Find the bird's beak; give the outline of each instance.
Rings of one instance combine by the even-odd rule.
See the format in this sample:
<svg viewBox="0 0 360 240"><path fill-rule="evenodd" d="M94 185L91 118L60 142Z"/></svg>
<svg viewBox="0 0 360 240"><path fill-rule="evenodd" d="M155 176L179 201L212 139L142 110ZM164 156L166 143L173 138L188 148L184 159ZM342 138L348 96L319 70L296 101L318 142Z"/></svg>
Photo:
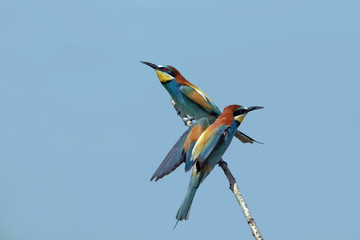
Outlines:
<svg viewBox="0 0 360 240"><path fill-rule="evenodd" d="M169 82L169 81L174 79L175 78L170 75L160 70L161 66L156 65L145 61L141 61L141 63L142 63L149 66L155 70L161 83L164 83L162 84Z"/></svg>
<svg viewBox="0 0 360 240"><path fill-rule="evenodd" d="M247 114L248 112L259 109L263 109L265 107L259 106L251 106L253 107L248 107L246 108L246 112L243 114L235 117L235 121L236 120L241 124L243 120Z"/></svg>
<svg viewBox="0 0 360 240"><path fill-rule="evenodd" d="M250 107L247 107L247 112L248 112L259 109L263 109L265 107L259 106L254 106Z"/></svg>
<svg viewBox="0 0 360 240"><path fill-rule="evenodd" d="M140 62L142 63L149 66L154 69L157 70L159 67L156 65L149 62L143 61Z"/></svg>

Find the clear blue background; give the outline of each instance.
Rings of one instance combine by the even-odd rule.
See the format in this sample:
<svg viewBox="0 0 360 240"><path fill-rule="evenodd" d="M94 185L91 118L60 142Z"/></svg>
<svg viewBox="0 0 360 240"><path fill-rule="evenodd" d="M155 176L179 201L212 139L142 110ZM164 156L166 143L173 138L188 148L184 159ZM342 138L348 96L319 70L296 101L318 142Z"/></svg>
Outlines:
<svg viewBox="0 0 360 240"><path fill-rule="evenodd" d="M201 186L195 198L189 221L182 222L173 230L176 213L185 195L189 179L182 167L156 184L149 179L172 145L186 128L171 106L168 94L160 84L154 70L138 62L143 60L159 64L169 64L178 68L186 78L207 93L221 110L228 104L261 105L266 109L248 114L241 127L243 131L266 145L244 144L234 140L224 157L237 180L241 190L265 239L360 239L359 147L360 59L360 1L307 0L303 1L258 0L222 1L0 1L0 240L123 239L252 239L251 232L220 168L216 168Z"/></svg>

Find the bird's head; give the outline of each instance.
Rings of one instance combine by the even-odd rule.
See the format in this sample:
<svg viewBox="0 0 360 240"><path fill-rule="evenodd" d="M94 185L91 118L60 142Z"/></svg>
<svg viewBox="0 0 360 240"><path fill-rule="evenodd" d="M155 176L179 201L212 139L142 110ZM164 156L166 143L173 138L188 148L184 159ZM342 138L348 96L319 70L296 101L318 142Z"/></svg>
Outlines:
<svg viewBox="0 0 360 240"><path fill-rule="evenodd" d="M174 79L175 79L176 76L180 74L174 67L167 65L158 65L143 61L140 62L151 67L155 70L161 83L166 83Z"/></svg>
<svg viewBox="0 0 360 240"><path fill-rule="evenodd" d="M241 124L246 115L251 111L264 108L262 106L258 106L246 107L239 105L230 105L229 107L228 105L229 110L231 110L234 116L234 120L240 123Z"/></svg>

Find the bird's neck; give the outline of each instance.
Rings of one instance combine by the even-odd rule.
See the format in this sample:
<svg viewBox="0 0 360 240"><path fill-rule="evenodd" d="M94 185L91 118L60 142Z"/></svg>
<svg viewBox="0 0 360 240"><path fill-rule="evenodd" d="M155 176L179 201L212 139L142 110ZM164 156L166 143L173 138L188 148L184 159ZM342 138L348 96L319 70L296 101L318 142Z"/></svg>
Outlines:
<svg viewBox="0 0 360 240"><path fill-rule="evenodd" d="M188 81L180 74L179 74L175 76L176 82L181 85L188 85L192 86L194 84L192 84Z"/></svg>
<svg viewBox="0 0 360 240"><path fill-rule="evenodd" d="M221 125L227 125L229 127L231 126L234 120L234 118L233 113L228 111L224 111L216 120L214 124Z"/></svg>

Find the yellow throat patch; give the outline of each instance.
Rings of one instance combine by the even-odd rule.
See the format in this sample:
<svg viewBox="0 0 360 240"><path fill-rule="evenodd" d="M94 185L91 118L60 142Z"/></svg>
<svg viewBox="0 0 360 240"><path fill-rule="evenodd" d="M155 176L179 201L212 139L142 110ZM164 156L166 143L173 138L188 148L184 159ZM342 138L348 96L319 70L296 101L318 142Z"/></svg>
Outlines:
<svg viewBox="0 0 360 240"><path fill-rule="evenodd" d="M173 77L158 70L156 70L156 72L161 83L165 83L175 78L173 78Z"/></svg>
<svg viewBox="0 0 360 240"><path fill-rule="evenodd" d="M246 115L247 114L243 114L239 116L234 117L236 118L234 119L240 123L242 123L243 120Z"/></svg>

